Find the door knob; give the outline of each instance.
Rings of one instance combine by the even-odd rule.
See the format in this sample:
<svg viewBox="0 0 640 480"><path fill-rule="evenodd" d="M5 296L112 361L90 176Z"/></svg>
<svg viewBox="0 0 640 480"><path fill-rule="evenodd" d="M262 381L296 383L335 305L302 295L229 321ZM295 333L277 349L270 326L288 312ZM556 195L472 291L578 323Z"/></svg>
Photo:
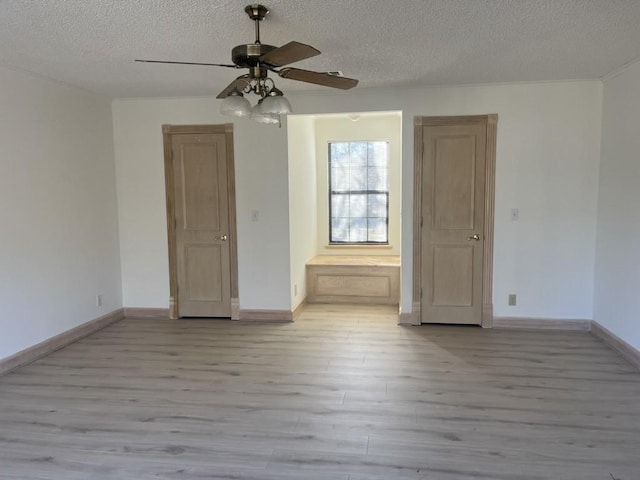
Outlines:
<svg viewBox="0 0 640 480"><path fill-rule="evenodd" d="M227 241L228 237L226 234L224 235L222 235L218 237L215 237L216 240Z"/></svg>
<svg viewBox="0 0 640 480"><path fill-rule="evenodd" d="M480 238L478 234L474 234L474 235L468 237L468 240L471 241L471 240L478 241L480 240Z"/></svg>

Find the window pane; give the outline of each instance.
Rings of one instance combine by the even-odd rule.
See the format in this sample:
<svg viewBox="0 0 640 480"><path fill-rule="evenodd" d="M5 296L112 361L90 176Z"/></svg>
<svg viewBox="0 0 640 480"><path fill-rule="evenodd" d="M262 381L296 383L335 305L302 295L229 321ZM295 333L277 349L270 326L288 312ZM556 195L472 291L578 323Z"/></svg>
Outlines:
<svg viewBox="0 0 640 480"><path fill-rule="evenodd" d="M345 192L349 190L349 166L340 166L336 167L331 167L331 190Z"/></svg>
<svg viewBox="0 0 640 480"><path fill-rule="evenodd" d="M349 195L338 194L331 196L331 214L332 218L337 217L349 217Z"/></svg>
<svg viewBox="0 0 640 480"><path fill-rule="evenodd" d="M362 243L367 241L367 222L366 218L351 218L350 222L349 241Z"/></svg>
<svg viewBox="0 0 640 480"><path fill-rule="evenodd" d="M388 142L368 142L368 164L371 166L378 166L387 167L387 150Z"/></svg>
<svg viewBox="0 0 640 480"><path fill-rule="evenodd" d="M387 169L379 167L368 167L368 190L387 191Z"/></svg>
<svg viewBox="0 0 640 480"><path fill-rule="evenodd" d="M331 235L330 242L349 242L349 220L346 218L331 218Z"/></svg>
<svg viewBox="0 0 640 480"><path fill-rule="evenodd" d="M387 218L387 195L383 194L369 194L368 197L368 216L370 217Z"/></svg>
<svg viewBox="0 0 640 480"><path fill-rule="evenodd" d="M387 243L387 224L386 219L370 218L368 224L368 241L373 242Z"/></svg>
<svg viewBox="0 0 640 480"><path fill-rule="evenodd" d="M352 142L348 143L350 151L350 161L352 166L366 166L367 164L368 149L367 142Z"/></svg>
<svg viewBox="0 0 640 480"><path fill-rule="evenodd" d="M350 175L349 190L354 191L363 191L367 189L367 170L366 166L352 166L350 170Z"/></svg>
<svg viewBox="0 0 640 480"><path fill-rule="evenodd" d="M367 218L367 194L358 194L356 195L351 195L349 205L350 203L350 209L349 216L352 218L360 217Z"/></svg>
<svg viewBox="0 0 640 480"><path fill-rule="evenodd" d="M332 167L344 167L348 168L349 162L349 144L345 142L341 142L337 143L330 143L330 159Z"/></svg>

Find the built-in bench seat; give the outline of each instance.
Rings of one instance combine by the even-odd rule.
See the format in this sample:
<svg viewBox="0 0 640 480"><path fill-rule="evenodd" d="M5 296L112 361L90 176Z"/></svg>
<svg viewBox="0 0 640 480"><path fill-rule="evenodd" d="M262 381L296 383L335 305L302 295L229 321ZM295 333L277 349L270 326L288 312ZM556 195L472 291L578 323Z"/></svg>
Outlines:
<svg viewBox="0 0 640 480"><path fill-rule="evenodd" d="M400 256L337 256L321 255L313 258L306 263L307 287L307 303L314 303L387 304L399 304L400 284Z"/></svg>

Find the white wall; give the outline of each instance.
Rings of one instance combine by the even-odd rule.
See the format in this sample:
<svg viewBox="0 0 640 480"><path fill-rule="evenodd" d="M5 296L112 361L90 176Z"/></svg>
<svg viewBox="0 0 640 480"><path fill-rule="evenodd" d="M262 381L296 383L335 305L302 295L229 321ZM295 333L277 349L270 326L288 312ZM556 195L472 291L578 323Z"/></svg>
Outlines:
<svg viewBox="0 0 640 480"><path fill-rule="evenodd" d="M167 307L169 298L167 237L163 163L162 124L219 124L230 123L230 117L219 115L220 101L213 98L177 98L173 99L141 99L117 100L113 102L113 117L124 301L125 305L131 307ZM289 219L286 124L282 128L261 124L245 119L239 119L234 131L237 204L240 307L244 309L264 309L285 310L290 308ZM251 210L259 210L259 222L251 222Z"/></svg>
<svg viewBox="0 0 640 480"><path fill-rule="evenodd" d="M315 149L315 119L311 116L294 115L288 118L289 180L289 214L291 273L291 304L294 309L306 296L306 262L317 254L317 232L318 228L316 192L317 188Z"/></svg>
<svg viewBox="0 0 640 480"><path fill-rule="evenodd" d="M318 186L317 191L318 224L317 233L318 255L400 255L401 225L401 203L402 127L401 114L397 112L389 113L365 114L359 115L359 121L352 121L347 116L323 115L318 116L315 123L316 141L317 182ZM389 246L369 246L362 248L328 245L329 234L328 183L328 143L336 141L360 141L360 140L383 141L389 142Z"/></svg>
<svg viewBox="0 0 640 480"><path fill-rule="evenodd" d="M413 118L417 115L456 115L498 113L495 258L494 271L494 314L501 316L592 319L598 175L602 97L602 83L594 81L436 88L358 89L348 92L288 93L297 114L402 111L402 187L402 311L411 310L413 139ZM161 124L224 123L229 119L218 115L219 101L212 98L123 100L114 102L114 130L120 217L124 303L128 306L166 307L168 303L167 256L161 130ZM235 126L241 308L284 309L292 307L291 286L287 146L287 130L240 120ZM506 307L508 293L518 294L517 307ZM510 208L520 208L520 222L510 222ZM260 222L250 222L251 209L260 209Z"/></svg>
<svg viewBox="0 0 640 480"><path fill-rule="evenodd" d="M39 342L121 307L121 292L110 100L86 92L27 74L0 68L0 143L3 147L2 161L3 173L0 177L0 227L2 234L0 253L0 302L4 310L0 320L0 360ZM98 293L103 295L103 307L97 308L95 297Z"/></svg>
<svg viewBox="0 0 640 480"><path fill-rule="evenodd" d="M602 152L600 173L594 314L595 320L635 347L640 350L640 251L638 247L640 236L640 138L638 127L640 115L640 63L637 63L612 79L605 81L604 86L602 133Z"/></svg>

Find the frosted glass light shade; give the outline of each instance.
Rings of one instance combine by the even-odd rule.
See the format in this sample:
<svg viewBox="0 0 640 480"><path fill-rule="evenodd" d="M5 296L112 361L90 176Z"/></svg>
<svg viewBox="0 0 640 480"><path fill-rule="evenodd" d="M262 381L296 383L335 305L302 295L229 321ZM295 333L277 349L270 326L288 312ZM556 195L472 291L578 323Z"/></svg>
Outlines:
<svg viewBox="0 0 640 480"><path fill-rule="evenodd" d="M272 96L268 96L262 101L261 106L261 112L267 114L275 114L279 115L292 113L292 109L289 101L284 96L280 95L274 95Z"/></svg>
<svg viewBox="0 0 640 480"><path fill-rule="evenodd" d="M252 110L250 102L240 94L231 94L225 98L222 102L220 112L225 115L240 117L246 117L252 114Z"/></svg>
<svg viewBox="0 0 640 480"><path fill-rule="evenodd" d="M272 124L280 124L280 120L279 115L275 114L267 113L263 113L261 104L259 103L254 106L251 113L251 119L261 123Z"/></svg>

